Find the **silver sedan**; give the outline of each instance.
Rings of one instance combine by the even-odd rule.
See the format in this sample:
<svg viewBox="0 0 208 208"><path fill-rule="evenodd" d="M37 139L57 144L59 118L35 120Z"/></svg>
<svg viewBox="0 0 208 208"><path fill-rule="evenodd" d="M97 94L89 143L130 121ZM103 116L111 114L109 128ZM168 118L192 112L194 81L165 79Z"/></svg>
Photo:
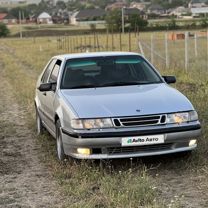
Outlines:
<svg viewBox="0 0 208 208"><path fill-rule="evenodd" d="M38 134L42 133L43 129L47 129L57 142L57 155L59 160L63 160L66 156L70 156L81 159L94 159L125 158L157 155L187 151L191 151L197 147L197 137L199 137L201 132L201 128L197 113L191 103L185 96L167 84L176 83L175 77L171 76L166 76L162 77L158 72L145 58L140 55L135 53L119 52L106 52L104 53L87 53L62 55L54 57L49 61L39 78L37 84L35 99L37 130Z"/></svg>

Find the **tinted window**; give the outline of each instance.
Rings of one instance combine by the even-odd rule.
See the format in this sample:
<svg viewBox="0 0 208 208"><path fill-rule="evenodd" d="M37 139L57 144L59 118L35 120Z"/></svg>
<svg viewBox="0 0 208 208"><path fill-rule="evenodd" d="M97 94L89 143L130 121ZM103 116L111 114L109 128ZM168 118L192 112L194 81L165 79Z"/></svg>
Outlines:
<svg viewBox="0 0 208 208"><path fill-rule="evenodd" d="M42 82L45 83L47 82L50 74L56 62L56 59L53 59L49 64L44 73L41 79Z"/></svg>
<svg viewBox="0 0 208 208"><path fill-rule="evenodd" d="M115 57L99 57L87 58L68 60L66 64L63 76L62 81L61 87L65 89L75 88L96 87L118 86L127 85L142 84L161 83L162 81L158 74L154 70L142 57L138 56L119 56Z"/></svg>
<svg viewBox="0 0 208 208"><path fill-rule="evenodd" d="M62 62L59 60L57 60L51 74L49 80L49 82L57 82L58 75L60 67Z"/></svg>

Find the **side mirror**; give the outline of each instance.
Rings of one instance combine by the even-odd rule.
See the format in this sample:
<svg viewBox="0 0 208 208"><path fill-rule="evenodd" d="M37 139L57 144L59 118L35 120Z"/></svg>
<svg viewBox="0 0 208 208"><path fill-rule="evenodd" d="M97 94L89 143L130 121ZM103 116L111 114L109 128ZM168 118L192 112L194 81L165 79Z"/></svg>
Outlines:
<svg viewBox="0 0 208 208"><path fill-rule="evenodd" d="M176 83L176 77L174 76L163 76L164 79L167 84L171 84Z"/></svg>
<svg viewBox="0 0 208 208"><path fill-rule="evenodd" d="M56 85L56 83L44 83L40 84L39 88L38 86L39 91L43 92L50 91L55 91Z"/></svg>

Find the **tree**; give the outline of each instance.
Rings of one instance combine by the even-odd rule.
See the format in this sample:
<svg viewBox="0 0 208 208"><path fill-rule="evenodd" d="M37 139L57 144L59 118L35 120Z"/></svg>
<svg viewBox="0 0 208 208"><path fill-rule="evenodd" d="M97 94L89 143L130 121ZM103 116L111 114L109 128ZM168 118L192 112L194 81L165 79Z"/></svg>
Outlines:
<svg viewBox="0 0 208 208"><path fill-rule="evenodd" d="M134 30L137 28L142 29L144 28L148 25L148 21L143 19L144 18L139 17L141 16L137 14L133 14L129 16L129 20L130 28L131 30L135 29Z"/></svg>
<svg viewBox="0 0 208 208"><path fill-rule="evenodd" d="M50 13L52 8L53 8L53 6L50 2L42 0L41 1L38 5L37 12L37 14L39 14L43 12L47 12Z"/></svg>
<svg viewBox="0 0 208 208"><path fill-rule="evenodd" d="M0 9L0 13L8 13L8 9L4 7L1 7Z"/></svg>
<svg viewBox="0 0 208 208"><path fill-rule="evenodd" d="M105 19L106 21L107 28L114 31L120 31L122 26L122 15L120 10L114 10L112 11L111 11L107 14Z"/></svg>
<svg viewBox="0 0 208 208"><path fill-rule="evenodd" d="M24 18L27 18L29 15L29 11L25 8L27 7L14 7L16 8L12 8L9 13L11 14L18 19L19 17L20 11L22 16L24 13Z"/></svg>
<svg viewBox="0 0 208 208"><path fill-rule="evenodd" d="M90 28L92 32L95 32L96 30L96 24L90 24Z"/></svg>
<svg viewBox="0 0 208 208"><path fill-rule="evenodd" d="M6 25L4 23L0 23L0 37L4 37L8 36L10 32Z"/></svg>
<svg viewBox="0 0 208 208"><path fill-rule="evenodd" d="M85 6L78 1L68 1L67 5L66 5L68 10L72 11L75 10L81 10L85 9Z"/></svg>
<svg viewBox="0 0 208 208"><path fill-rule="evenodd" d="M172 17L170 22L168 24L168 29L177 29L178 27L176 20L174 17Z"/></svg>
<svg viewBox="0 0 208 208"><path fill-rule="evenodd" d="M37 14L38 6L37 4L30 4L27 6L27 10L31 16L32 13L33 14Z"/></svg>
<svg viewBox="0 0 208 208"><path fill-rule="evenodd" d="M100 8L105 9L105 8L109 2L110 4L111 2L112 1L104 0L96 0L95 2L91 2L95 4L94 5L98 6Z"/></svg>
<svg viewBox="0 0 208 208"><path fill-rule="evenodd" d="M95 9L96 7L92 4L87 4L85 8L88 9Z"/></svg>
<svg viewBox="0 0 208 208"><path fill-rule="evenodd" d="M208 18L206 17L204 18L202 18L200 24L201 27L206 28L208 25Z"/></svg>
<svg viewBox="0 0 208 208"><path fill-rule="evenodd" d="M62 9L62 10L66 9L66 5L64 1L58 1L56 4L57 8Z"/></svg>

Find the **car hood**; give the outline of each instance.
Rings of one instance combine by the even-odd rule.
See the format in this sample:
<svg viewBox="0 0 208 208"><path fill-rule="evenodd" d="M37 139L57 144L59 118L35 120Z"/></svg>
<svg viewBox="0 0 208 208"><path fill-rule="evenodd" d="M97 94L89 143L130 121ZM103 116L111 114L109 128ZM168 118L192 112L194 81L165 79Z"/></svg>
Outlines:
<svg viewBox="0 0 208 208"><path fill-rule="evenodd" d="M108 87L102 88L74 89L66 90L61 90L61 92L65 98L65 99L73 108L79 118L87 118L110 117L135 116L155 114L159 114L186 111L193 110L193 107L189 100L182 94L180 92L164 83L160 84L157 84L134 86Z"/></svg>

